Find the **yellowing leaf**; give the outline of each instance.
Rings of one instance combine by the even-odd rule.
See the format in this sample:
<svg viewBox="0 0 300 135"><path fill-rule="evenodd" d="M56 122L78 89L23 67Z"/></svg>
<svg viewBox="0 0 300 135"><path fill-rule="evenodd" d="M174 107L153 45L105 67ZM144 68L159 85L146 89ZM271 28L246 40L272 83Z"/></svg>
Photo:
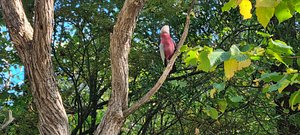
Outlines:
<svg viewBox="0 0 300 135"><path fill-rule="evenodd" d="M279 3L275 0L256 0L256 7L277 7L275 6Z"/></svg>
<svg viewBox="0 0 300 135"><path fill-rule="evenodd" d="M210 98L214 98L214 96L217 91L214 87L210 92Z"/></svg>
<svg viewBox="0 0 300 135"><path fill-rule="evenodd" d="M267 100L268 99L270 99L271 95L268 93L266 93Z"/></svg>
<svg viewBox="0 0 300 135"><path fill-rule="evenodd" d="M300 103L298 106L298 111L300 111Z"/></svg>
<svg viewBox="0 0 300 135"><path fill-rule="evenodd" d="M238 71L246 67L250 66L251 62L251 61L252 60L248 59L240 62L238 62L238 68L237 69Z"/></svg>
<svg viewBox="0 0 300 135"><path fill-rule="evenodd" d="M240 70L251 65L251 60L249 59L247 59L243 61L238 62L236 59L230 59L224 62L224 66L225 76L228 80L233 77L235 72Z"/></svg>
<svg viewBox="0 0 300 135"><path fill-rule="evenodd" d="M234 59L230 59L224 62L224 66L225 76L228 80L234 76L234 72L237 70L238 66L238 64L236 60Z"/></svg>
<svg viewBox="0 0 300 135"><path fill-rule="evenodd" d="M239 3L240 13L241 14L243 15L243 19L248 19L252 17L251 11L252 7L252 5L250 1L248 0L241 0L240 5Z"/></svg>
<svg viewBox="0 0 300 135"><path fill-rule="evenodd" d="M259 22L265 29L268 24L270 20L273 16L275 11L275 8L273 7L257 7L256 10L256 15Z"/></svg>

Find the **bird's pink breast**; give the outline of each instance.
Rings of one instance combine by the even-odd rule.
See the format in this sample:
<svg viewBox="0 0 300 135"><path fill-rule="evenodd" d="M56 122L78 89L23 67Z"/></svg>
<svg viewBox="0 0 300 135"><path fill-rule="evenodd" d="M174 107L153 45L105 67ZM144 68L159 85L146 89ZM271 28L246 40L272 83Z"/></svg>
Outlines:
<svg viewBox="0 0 300 135"><path fill-rule="evenodd" d="M164 33L162 34L161 35L161 44L165 45L164 46L164 50L165 56L167 60L170 60L173 55L173 54L175 50L175 45L169 34L165 33Z"/></svg>

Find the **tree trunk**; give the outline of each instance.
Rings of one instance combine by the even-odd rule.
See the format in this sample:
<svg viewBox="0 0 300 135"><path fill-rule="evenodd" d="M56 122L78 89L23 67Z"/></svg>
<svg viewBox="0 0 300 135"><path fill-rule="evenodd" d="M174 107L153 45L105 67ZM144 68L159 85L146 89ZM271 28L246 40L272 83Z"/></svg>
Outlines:
<svg viewBox="0 0 300 135"><path fill-rule="evenodd" d="M11 40L14 44L20 58L26 69L31 91L39 116L39 130L41 135L65 135L69 134L67 117L57 85L53 72L51 57L51 41L53 26L53 20L54 8L53 10L54 0L35 0L35 6L34 29L29 23L24 11L21 0L1 0L1 5L5 21L10 34Z"/></svg>
<svg viewBox="0 0 300 135"><path fill-rule="evenodd" d="M115 26L110 38L110 54L112 70L112 94L108 106L108 108L100 124L95 132L95 135L117 135L120 131L123 124L125 118L122 112L127 109L128 105L128 56L130 48L132 37L136 23L138 14L139 14L146 0L126 0L118 16L118 19Z"/></svg>

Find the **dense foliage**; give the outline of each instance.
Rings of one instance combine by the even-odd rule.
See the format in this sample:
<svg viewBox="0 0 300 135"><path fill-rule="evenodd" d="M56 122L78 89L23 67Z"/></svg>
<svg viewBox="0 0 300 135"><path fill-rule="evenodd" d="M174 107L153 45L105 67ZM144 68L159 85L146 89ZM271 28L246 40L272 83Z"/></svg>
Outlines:
<svg viewBox="0 0 300 135"><path fill-rule="evenodd" d="M263 0L256 0L256 3L245 0L206 0L195 3L189 34L184 46L179 50L183 53L176 62L176 72L170 74L167 80L159 91L150 101L127 119L120 134L283 134L300 134L300 92L299 88L300 78L299 74L300 66L299 45L299 8L300 4L297 0L287 1L267 0L271 3L263 3ZM52 47L52 51L55 74L69 119L72 134L92 134L99 123L106 109L111 89L111 77L109 53L110 34L113 28L117 15L123 4L123 1L114 0L102 1L89 1L55 0L55 26ZM162 61L160 60L158 48L160 28L166 24L171 25L171 35L177 43L182 32L186 14L190 1L167 0L153 0L148 1L138 19L138 23L136 27L129 57L129 93L130 104L144 95L155 83L160 76L164 68ZM1 25L0 55L0 122L7 118L7 111L12 110L15 121L1 133L15 134L19 135L38 134L37 125L37 111L33 105L25 74L16 72L25 72L9 40L7 30L3 24ZM29 17L33 14L31 8L34 2L28 1L24 5ZM261 14L266 12L271 14Z"/></svg>

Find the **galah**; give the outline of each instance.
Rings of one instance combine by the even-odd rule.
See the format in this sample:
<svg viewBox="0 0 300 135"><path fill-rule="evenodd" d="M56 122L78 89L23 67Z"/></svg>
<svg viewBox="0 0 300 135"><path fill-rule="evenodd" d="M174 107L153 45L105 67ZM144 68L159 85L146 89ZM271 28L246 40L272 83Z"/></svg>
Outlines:
<svg viewBox="0 0 300 135"><path fill-rule="evenodd" d="M174 53L176 48L175 48L176 46L174 40L171 38L170 33L170 29L168 25L164 25L161 29L160 34L160 52L161 58L165 66L167 66L168 63L172 57Z"/></svg>

